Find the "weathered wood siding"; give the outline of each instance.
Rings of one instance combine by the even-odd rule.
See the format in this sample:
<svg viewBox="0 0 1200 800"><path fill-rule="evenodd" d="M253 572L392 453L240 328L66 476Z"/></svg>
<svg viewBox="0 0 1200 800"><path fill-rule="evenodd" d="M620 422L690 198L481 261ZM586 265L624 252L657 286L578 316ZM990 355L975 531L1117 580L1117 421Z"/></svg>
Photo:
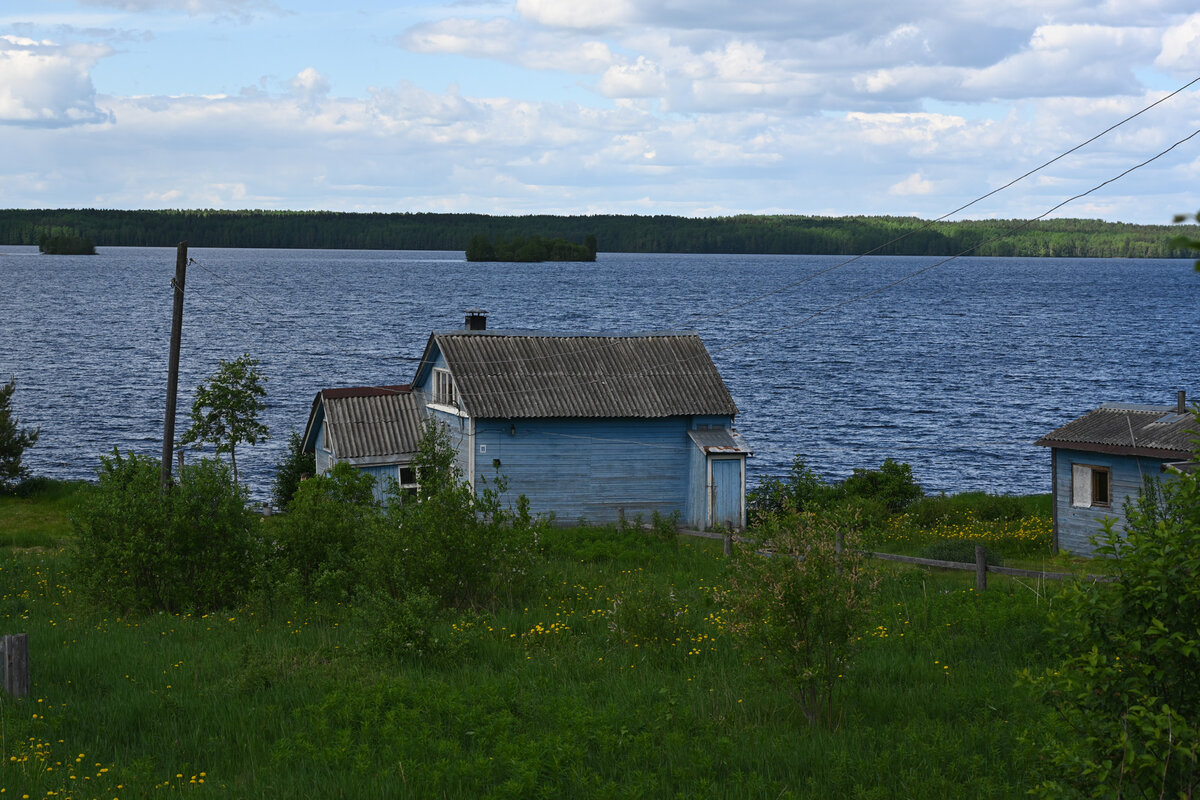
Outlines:
<svg viewBox="0 0 1200 800"><path fill-rule="evenodd" d="M375 466L365 466L357 468L363 473L369 475L374 479L373 491L376 501L382 504L386 501L390 490L399 480L399 469L397 465L377 465Z"/></svg>
<svg viewBox="0 0 1200 800"><path fill-rule="evenodd" d="M1082 555L1091 555L1095 549L1090 539L1100 533L1105 518L1114 519L1118 530L1124 527L1124 506L1127 500L1136 500L1143 483L1143 476L1170 480L1170 475L1162 472L1163 460L1150 458L1117 455L1058 448L1055 457L1055 505L1058 546L1061 550ZM1110 469L1110 504L1106 507L1077 507L1072 504L1073 490L1073 469L1076 464Z"/></svg>
<svg viewBox="0 0 1200 800"><path fill-rule="evenodd" d="M648 522L652 514L684 513L687 506L691 451L696 449L687 436L689 418L671 417L660 419L611 419L479 420L475 422L474 447L476 490L482 488L482 478L492 482L499 471L509 482L509 502L524 493L534 514L554 514L560 522L569 523L582 519L595 523L614 523L622 513L628 522L640 515Z"/></svg>
<svg viewBox="0 0 1200 800"><path fill-rule="evenodd" d="M315 466L317 474L325 474L331 470L334 462L326 442L326 432L327 428L325 420L322 418L318 430L315 448Z"/></svg>
<svg viewBox="0 0 1200 800"><path fill-rule="evenodd" d="M684 522L691 528L697 530L705 530L709 527L708 518L708 458L704 451L693 444L689 449L688 493L684 513Z"/></svg>

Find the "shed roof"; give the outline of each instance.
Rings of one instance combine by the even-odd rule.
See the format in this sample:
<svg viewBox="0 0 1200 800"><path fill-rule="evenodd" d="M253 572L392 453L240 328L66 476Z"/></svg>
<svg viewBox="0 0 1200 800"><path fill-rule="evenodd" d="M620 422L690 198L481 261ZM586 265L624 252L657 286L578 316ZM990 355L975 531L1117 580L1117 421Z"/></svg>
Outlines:
<svg viewBox="0 0 1200 800"><path fill-rule="evenodd" d="M1190 455L1193 449L1193 440L1196 436L1196 419L1189 413L1179 414L1176 406L1135 405L1131 404L1105 404L1038 439L1036 445L1124 455L1130 455L1169 459L1179 459Z"/></svg>
<svg viewBox="0 0 1200 800"><path fill-rule="evenodd" d="M361 466L376 464L396 463L417 451L422 433L423 405L407 384L394 386L333 388L323 390L315 396L305 437L306 450L315 446L316 424L325 419L333 451L338 460Z"/></svg>
<svg viewBox="0 0 1200 800"><path fill-rule="evenodd" d="M638 417L649 418L694 415L736 415L737 408L701 340L695 332L671 332L636 334L555 334L501 331L453 331L432 334L417 375L430 366L436 349L445 357L466 411L477 418L583 417L588 418Z"/></svg>

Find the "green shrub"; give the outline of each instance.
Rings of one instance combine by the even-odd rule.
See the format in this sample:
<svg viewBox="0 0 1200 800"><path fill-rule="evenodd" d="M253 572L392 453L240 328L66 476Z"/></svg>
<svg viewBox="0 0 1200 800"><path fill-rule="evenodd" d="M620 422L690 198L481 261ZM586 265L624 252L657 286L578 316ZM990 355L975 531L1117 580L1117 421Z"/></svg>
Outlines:
<svg viewBox="0 0 1200 800"><path fill-rule="evenodd" d="M718 599L729 607L729 629L742 644L750 662L759 665L769 679L787 688L810 723L835 724L834 691L861 641L878 579L857 545L858 521L851 512L820 514L792 512L765 517L749 545L736 548L728 590ZM836 535L840 530L846 537L844 553L836 552Z"/></svg>
<svg viewBox="0 0 1200 800"><path fill-rule="evenodd" d="M302 597L315 600L340 601L348 598L356 592L362 574L357 566L358 552L370 538L377 535L382 521L382 513L373 496L374 478L345 463L337 463L328 476L316 476L300 483L287 513L275 526L276 543L272 565L275 577L293 582Z"/></svg>
<svg viewBox="0 0 1200 800"><path fill-rule="evenodd" d="M407 660L418 659L444 659L456 655L462 648L463 638L455 636L452 625L445 620L438 598L426 591L416 590L401 598L380 592L365 597L357 606L356 612L368 632L366 644L368 651L387 657Z"/></svg>
<svg viewBox="0 0 1200 800"><path fill-rule="evenodd" d="M259 519L247 509L245 491L234 483L228 466L214 459L202 459L181 469L176 485L162 491L160 460L131 454L123 458L115 449L112 455L101 457L97 486L83 494L71 520L77 537L75 567L86 589L101 602L121 608L178 612L185 610L207 611L236 604L247 590L258 562L258 542L254 534Z"/></svg>
<svg viewBox="0 0 1200 800"><path fill-rule="evenodd" d="M844 481L841 488L848 497L873 499L882 503L889 512L897 513L905 509L909 504L923 496L923 491L913 478L911 465L887 458L878 470L856 468L851 476Z"/></svg>
<svg viewBox="0 0 1200 800"><path fill-rule="evenodd" d="M1200 525L1200 473L1192 473L1160 486L1160 493L1129 506L1124 535L1106 521L1096 552L1113 558L1117 581L1108 585L1076 581L1051 623L1063 656L1061 664L1039 676L1025 676L1072 729L1069 735L1049 742L1046 751L1047 777L1035 793L1044 797L1194 797L1200 790L1200 658Z"/></svg>
<svg viewBox="0 0 1200 800"><path fill-rule="evenodd" d="M276 465L276 472L272 487L272 499L279 509L286 510L290 505L302 481L306 478L315 475L315 454L303 450L303 436L294 430L290 432L287 452Z"/></svg>
<svg viewBox="0 0 1200 800"><path fill-rule="evenodd" d="M501 476L481 487L477 497L455 466L455 457L444 429L432 422L426 426L414 464L420 481L416 499L392 492L385 513L385 521L371 537L362 539L357 558L367 588L398 599L421 591L438 598L443 606L467 607L523 595L536 581L539 574L535 564L538 527L528 514L528 504L519 500L514 512L501 503L507 485Z"/></svg>
<svg viewBox="0 0 1200 800"><path fill-rule="evenodd" d="M842 494L840 486L825 482L809 467L801 456L796 455L786 478L769 477L747 492L747 507L750 525L754 524L760 517L792 511L810 511L822 508L839 498Z"/></svg>

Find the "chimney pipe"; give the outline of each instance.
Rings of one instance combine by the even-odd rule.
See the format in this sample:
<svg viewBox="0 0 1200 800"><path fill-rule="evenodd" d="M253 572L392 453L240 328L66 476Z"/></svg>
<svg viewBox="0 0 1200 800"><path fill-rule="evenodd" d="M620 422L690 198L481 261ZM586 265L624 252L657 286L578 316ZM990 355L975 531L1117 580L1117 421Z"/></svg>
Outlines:
<svg viewBox="0 0 1200 800"><path fill-rule="evenodd" d="M1185 414L1187 410L1186 407L1186 390L1179 390L1177 393L1177 413L1181 415Z"/></svg>
<svg viewBox="0 0 1200 800"><path fill-rule="evenodd" d="M479 309L471 309L466 312L465 323L465 327L467 331L482 331L486 330L487 311Z"/></svg>

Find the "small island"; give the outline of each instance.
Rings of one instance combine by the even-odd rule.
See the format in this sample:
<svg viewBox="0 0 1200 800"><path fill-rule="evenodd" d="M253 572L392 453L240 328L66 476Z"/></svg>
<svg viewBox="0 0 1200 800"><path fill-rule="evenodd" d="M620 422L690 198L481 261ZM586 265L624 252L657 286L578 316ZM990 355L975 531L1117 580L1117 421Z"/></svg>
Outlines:
<svg viewBox="0 0 1200 800"><path fill-rule="evenodd" d="M94 243L89 239L82 237L70 235L56 235L42 234L38 241L39 251L43 254L66 255L97 255Z"/></svg>
<svg viewBox="0 0 1200 800"><path fill-rule="evenodd" d="M561 238L549 239L537 235L526 238L518 236L510 240L497 238L494 244L486 235L478 234L471 239L465 251L466 260L470 262L541 262L548 261L571 262L592 262L596 261L597 247L596 236L587 235L584 244L577 244Z"/></svg>

